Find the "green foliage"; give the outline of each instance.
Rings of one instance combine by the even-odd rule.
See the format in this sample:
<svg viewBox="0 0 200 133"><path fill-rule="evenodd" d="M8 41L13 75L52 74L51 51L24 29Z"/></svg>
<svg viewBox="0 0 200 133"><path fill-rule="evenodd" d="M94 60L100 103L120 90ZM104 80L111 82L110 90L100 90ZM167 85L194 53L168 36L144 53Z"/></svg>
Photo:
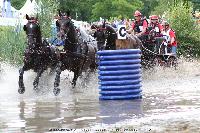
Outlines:
<svg viewBox="0 0 200 133"><path fill-rule="evenodd" d="M60 3L59 8L60 10L65 12L69 10L71 11L71 15L73 19L75 19L85 21L89 21L90 19L90 17L92 13L92 5L93 5L97 2L99 1L97 0L80 0L76 1L72 0L59 0Z"/></svg>
<svg viewBox="0 0 200 133"><path fill-rule="evenodd" d="M194 10L200 9L200 0L192 0Z"/></svg>
<svg viewBox="0 0 200 133"><path fill-rule="evenodd" d="M108 19L111 17L115 17L120 16L132 18L132 14L135 10L139 10L143 7L143 3L139 0L109 0L105 0L102 2L97 2L94 6L93 4L92 14L92 18L93 20L97 20L101 17Z"/></svg>
<svg viewBox="0 0 200 133"><path fill-rule="evenodd" d="M26 45L25 43L26 37L24 32L16 32L14 27L0 27L0 34L1 38L0 39L0 58L1 58L5 61L7 61L14 64L21 64L23 60L23 56L25 47Z"/></svg>
<svg viewBox="0 0 200 133"><path fill-rule="evenodd" d="M41 0L41 1L43 3L37 2L41 4L38 5L41 7L40 13L38 14L39 18L39 23L42 31L42 35L46 38L50 37L51 35L51 30L52 30L51 28L52 22L54 18L54 17L57 13L57 11L59 3L55 0Z"/></svg>
<svg viewBox="0 0 200 133"><path fill-rule="evenodd" d="M157 7L159 3L159 0L142 0L143 4L144 2L144 8L143 6L142 12L144 16L148 16L152 13L151 12L155 10L155 7Z"/></svg>
<svg viewBox="0 0 200 133"><path fill-rule="evenodd" d="M27 0L11 0L11 5L17 9L18 10L22 8L26 1Z"/></svg>
<svg viewBox="0 0 200 133"><path fill-rule="evenodd" d="M157 5L151 13L151 15L155 14L156 15L161 15L165 12L172 8L175 4L175 0L159 0L157 4L158 4L158 7Z"/></svg>
<svg viewBox="0 0 200 133"><path fill-rule="evenodd" d="M189 49L187 48L191 48L192 55L200 55L200 31L192 16L191 11L192 13L192 8L190 4L187 5L187 6L182 3L180 3L172 9L172 10L168 12L168 18L170 23L172 27L176 32L176 35L179 42L179 52L182 54L186 54L188 53L184 53Z"/></svg>
<svg viewBox="0 0 200 133"><path fill-rule="evenodd" d="M112 6L112 2L109 1L111 0L105 0L102 2L97 2L93 7L92 14L93 14L92 16L93 20L99 20L99 16L100 17L106 18L113 17L112 14L114 11L114 10Z"/></svg>

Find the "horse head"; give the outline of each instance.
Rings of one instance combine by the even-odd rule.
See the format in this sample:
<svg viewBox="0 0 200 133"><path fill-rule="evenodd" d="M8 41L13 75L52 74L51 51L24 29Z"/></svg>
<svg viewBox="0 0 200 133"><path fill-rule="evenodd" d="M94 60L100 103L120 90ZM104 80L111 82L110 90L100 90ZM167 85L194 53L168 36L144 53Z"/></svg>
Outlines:
<svg viewBox="0 0 200 133"><path fill-rule="evenodd" d="M107 24L106 23L104 20L103 24L93 25L92 24L91 29L95 29L95 32L94 37L96 38L97 42L102 43L100 42L104 43L107 42L106 45L105 49L109 50L114 49L115 49L115 42L117 38L117 35L115 30L111 25Z"/></svg>
<svg viewBox="0 0 200 133"><path fill-rule="evenodd" d="M67 48L68 50L72 51L74 50L71 50L75 48L78 41L78 39L76 38L78 38L76 29L75 28L72 20L71 19L70 14L69 12L65 13L61 13L59 10L59 18L56 22L56 25L58 28L59 29L58 36L60 39L65 41L65 46L67 43L68 47L70 45L71 48Z"/></svg>
<svg viewBox="0 0 200 133"><path fill-rule="evenodd" d="M116 49L116 45L117 33L114 27L113 28L110 24L106 24L105 27L106 31L105 34L107 42L105 49L108 50L115 50Z"/></svg>
<svg viewBox="0 0 200 133"><path fill-rule="evenodd" d="M30 45L34 47L42 44L42 39L41 35L40 26L38 22L38 17L30 17L27 15L26 14L26 18L28 21L26 25L25 24L23 28L26 33L28 40L28 45Z"/></svg>

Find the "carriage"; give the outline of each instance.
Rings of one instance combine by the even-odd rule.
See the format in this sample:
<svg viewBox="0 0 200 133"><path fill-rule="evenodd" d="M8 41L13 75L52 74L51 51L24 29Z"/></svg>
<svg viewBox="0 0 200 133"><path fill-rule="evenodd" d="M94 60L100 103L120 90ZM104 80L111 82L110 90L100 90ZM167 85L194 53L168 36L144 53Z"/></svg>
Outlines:
<svg viewBox="0 0 200 133"><path fill-rule="evenodd" d="M171 51L171 47L168 46L168 44L166 36L158 33L153 29L147 34L147 39L142 42L142 47L143 53L144 58L148 56L150 56L149 60L148 58L147 58L149 62L150 62L152 66L158 66L173 67L177 67L177 55L173 53L169 52Z"/></svg>
<svg viewBox="0 0 200 133"><path fill-rule="evenodd" d="M144 37L146 39L142 39L142 41L139 40L137 36L127 34L126 38L124 40L122 39L118 39L117 36L117 31L111 25L107 24L103 24L102 26L91 26L93 27L97 27L96 30L95 37L99 40L105 40L103 43L103 41L98 45L105 45L105 50L108 50L113 49L111 50L120 49L129 49L140 48L142 51L142 58L141 56L142 62L142 66L146 68L148 68L156 66L176 67L177 65L177 59L176 55L169 52L170 47L167 46L166 37L163 35L159 34L158 35L154 29L150 29L150 33L149 31ZM101 38L106 37L103 39Z"/></svg>
<svg viewBox="0 0 200 133"><path fill-rule="evenodd" d="M60 92L59 84L60 82L60 75L62 71L67 70L74 72L74 77L72 81L72 85L75 86L78 78L82 72L93 72L97 67L96 56L97 48L96 44L92 41L85 41L78 33L71 19L69 14L65 15L59 13L60 19L56 23L57 27L59 27L59 36L63 45L64 52L60 52L56 49L47 43L47 41L43 41L42 38L39 24L37 18L26 16L28 23L23 27L28 39L27 46L24 53L24 63L23 67L19 71L19 82L18 80L19 87L18 91L21 95L25 92L25 88L23 80L23 76L24 72L31 69L35 71L37 75L33 83L34 89L37 90L38 86L39 80L43 72L49 68L56 69L56 74L53 93L57 96ZM153 66L156 64L162 66L177 66L177 60L175 55L166 52L165 39L162 37L160 37L161 43L156 43L159 38L153 32L147 36L147 39L143 42L136 36L129 35L123 41L117 39L117 34L115 29L111 25L103 23L105 24L95 32L103 33L101 34L95 34L100 38L105 37L101 43L97 41L97 45L103 45L102 49L109 50L122 49L130 48L128 49L141 48L142 50L142 58L141 56L143 66ZM123 45L123 47L119 47Z"/></svg>

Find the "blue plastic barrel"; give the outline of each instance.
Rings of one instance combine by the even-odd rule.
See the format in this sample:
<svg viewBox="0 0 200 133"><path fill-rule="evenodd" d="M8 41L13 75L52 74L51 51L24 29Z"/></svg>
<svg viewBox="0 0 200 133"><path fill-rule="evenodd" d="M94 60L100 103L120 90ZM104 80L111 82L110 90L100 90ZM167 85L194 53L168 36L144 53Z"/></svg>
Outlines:
<svg viewBox="0 0 200 133"><path fill-rule="evenodd" d="M136 59L140 59L141 57L141 55L139 54L130 54L126 55L116 55L118 56L114 55L110 56L111 55L107 56L99 56L98 59L101 60L122 60L126 59L124 60L131 59L129 60Z"/></svg>
<svg viewBox="0 0 200 133"><path fill-rule="evenodd" d="M141 52L141 50L139 49L124 49L122 50L108 50L98 51L98 53L97 54L101 56L102 54L102 56L115 55L119 55L134 54L140 54Z"/></svg>
<svg viewBox="0 0 200 133"><path fill-rule="evenodd" d="M98 65L103 66L108 66L123 65L127 65L140 64L141 63L141 59L137 59L133 60L134 59L130 60L132 59L125 59L123 60L118 60L104 61L98 61Z"/></svg>
<svg viewBox="0 0 200 133"><path fill-rule="evenodd" d="M99 77L98 75L99 83L100 95L99 99L102 100L119 100L134 99L138 99L142 98L141 81L142 81L141 76L141 50L137 49L124 49L122 50L107 50L99 51L97 52L98 58L98 70Z"/></svg>
<svg viewBox="0 0 200 133"><path fill-rule="evenodd" d="M111 70L109 71L116 70L131 70L140 69L141 67L141 65L139 64L132 64L130 65L123 65L109 66L100 66L97 68L101 71L105 71L104 70L108 71Z"/></svg>
<svg viewBox="0 0 200 133"><path fill-rule="evenodd" d="M141 74L135 74L131 75L124 75L120 76L116 75L112 76L108 75L110 76L99 76L98 79L102 81L109 81L116 80L114 81L119 80L117 81L122 80L132 80L139 79L141 76Z"/></svg>
<svg viewBox="0 0 200 133"><path fill-rule="evenodd" d="M130 90L137 89L141 88L141 84L140 83L138 84L131 85L127 85L115 86L116 85L109 86L103 85L99 86L99 89L102 90L109 90L107 91L112 90L116 91L119 90Z"/></svg>

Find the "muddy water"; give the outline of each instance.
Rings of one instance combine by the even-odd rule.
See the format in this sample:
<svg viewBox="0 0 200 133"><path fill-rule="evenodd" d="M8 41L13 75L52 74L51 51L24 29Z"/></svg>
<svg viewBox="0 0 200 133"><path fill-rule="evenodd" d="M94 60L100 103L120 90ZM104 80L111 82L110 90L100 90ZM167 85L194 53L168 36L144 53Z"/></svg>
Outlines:
<svg viewBox="0 0 200 133"><path fill-rule="evenodd" d="M90 129L89 131L93 132L97 129L105 130L109 132L114 131L119 127L121 132L125 130L129 131L142 132L200 132L200 76L200 64L198 61L188 62L181 60L178 70L158 68L148 71L143 71L143 100L127 101L98 101L98 84L97 75L92 75L87 85L83 82L83 78L79 80L76 88L72 88L70 84L72 74L66 71L61 74L61 92L59 96L55 97L52 91L54 76L49 77L47 73L43 74L39 87L40 91L37 92L32 89L32 81L35 76L34 72L26 72L24 78L26 89L25 94L21 95L17 93L18 68L1 62L2 71L0 73L0 132L9 132L13 133L30 132L38 132L36 133L50 132L49 129L57 128L74 129L80 129L79 132L83 129Z"/></svg>

